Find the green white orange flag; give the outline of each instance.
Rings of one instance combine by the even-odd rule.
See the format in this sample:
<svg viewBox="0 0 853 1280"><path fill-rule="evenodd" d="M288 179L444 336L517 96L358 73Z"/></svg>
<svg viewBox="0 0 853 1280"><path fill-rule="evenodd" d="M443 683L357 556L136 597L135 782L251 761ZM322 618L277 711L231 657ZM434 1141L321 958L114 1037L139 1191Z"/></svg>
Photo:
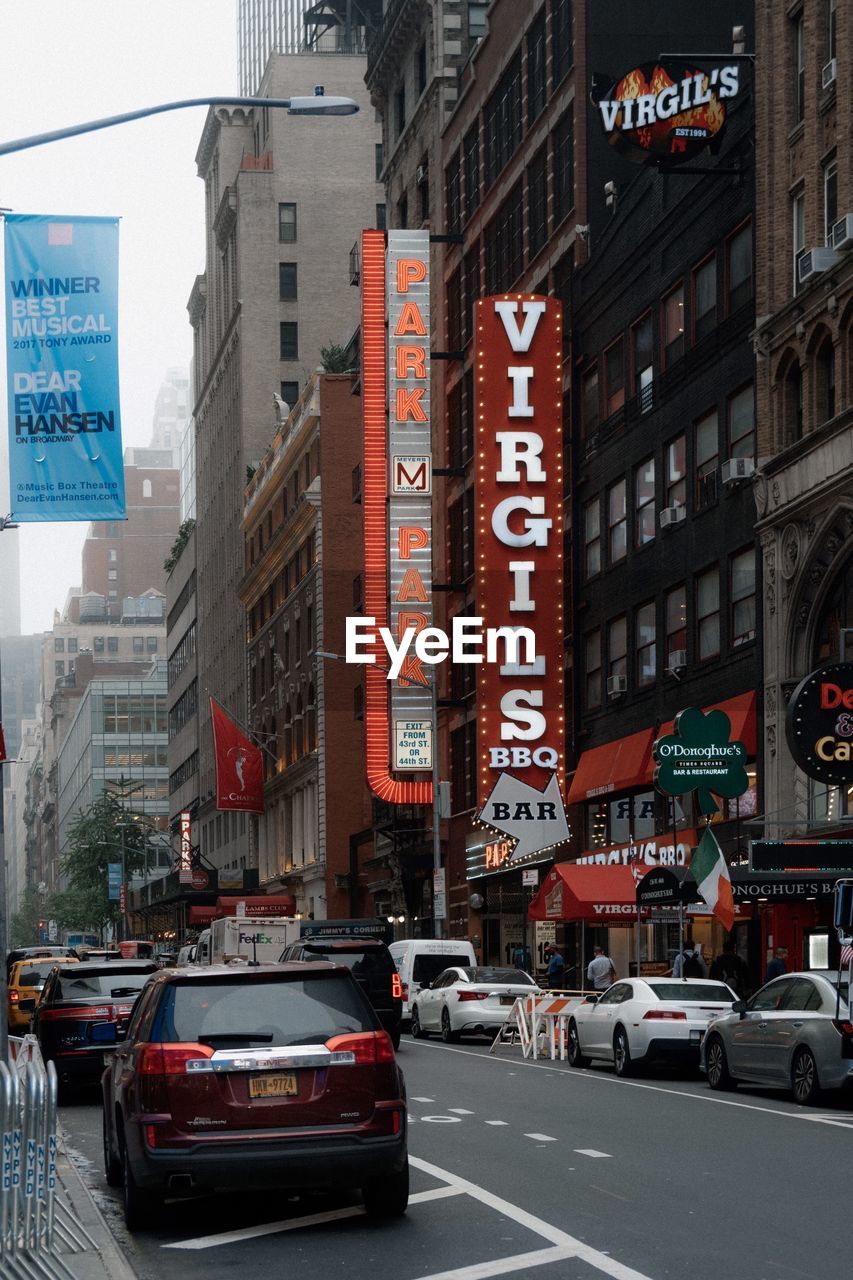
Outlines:
<svg viewBox="0 0 853 1280"><path fill-rule="evenodd" d="M732 929L735 915L732 886L726 861L710 826L707 826L693 855L690 869L701 897L727 931Z"/></svg>

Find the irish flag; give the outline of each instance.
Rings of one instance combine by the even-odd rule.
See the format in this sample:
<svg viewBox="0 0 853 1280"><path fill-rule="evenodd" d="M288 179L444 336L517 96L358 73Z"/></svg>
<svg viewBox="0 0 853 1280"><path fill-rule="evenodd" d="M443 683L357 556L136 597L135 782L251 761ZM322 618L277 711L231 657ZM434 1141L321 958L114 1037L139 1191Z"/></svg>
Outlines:
<svg viewBox="0 0 853 1280"><path fill-rule="evenodd" d="M693 855L690 868L697 885L699 894L728 932L734 924L734 907L732 886L727 865L719 845L710 826L707 826Z"/></svg>

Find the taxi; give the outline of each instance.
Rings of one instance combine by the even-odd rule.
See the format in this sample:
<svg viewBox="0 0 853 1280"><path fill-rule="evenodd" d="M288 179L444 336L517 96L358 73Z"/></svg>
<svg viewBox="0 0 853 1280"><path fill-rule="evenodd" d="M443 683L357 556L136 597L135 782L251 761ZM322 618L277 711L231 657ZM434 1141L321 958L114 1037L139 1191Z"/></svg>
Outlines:
<svg viewBox="0 0 853 1280"><path fill-rule="evenodd" d="M8 1025L11 1032L22 1034L29 1030L31 1018L47 977L55 966L79 963L78 957L68 956L53 956L17 960L13 965L8 982Z"/></svg>

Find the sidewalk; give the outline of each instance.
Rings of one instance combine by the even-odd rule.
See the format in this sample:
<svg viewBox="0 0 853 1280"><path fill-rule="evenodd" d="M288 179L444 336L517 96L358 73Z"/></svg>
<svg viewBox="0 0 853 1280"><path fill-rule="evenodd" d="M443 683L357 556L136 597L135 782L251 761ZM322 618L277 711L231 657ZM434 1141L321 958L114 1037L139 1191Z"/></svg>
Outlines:
<svg viewBox="0 0 853 1280"><path fill-rule="evenodd" d="M85 1250L77 1252L62 1251L60 1257L76 1280L137 1280L136 1274L111 1232L107 1223L75 1165L67 1154L64 1134L61 1134L57 1169L61 1195L69 1208L72 1222L87 1233L95 1247L87 1240Z"/></svg>

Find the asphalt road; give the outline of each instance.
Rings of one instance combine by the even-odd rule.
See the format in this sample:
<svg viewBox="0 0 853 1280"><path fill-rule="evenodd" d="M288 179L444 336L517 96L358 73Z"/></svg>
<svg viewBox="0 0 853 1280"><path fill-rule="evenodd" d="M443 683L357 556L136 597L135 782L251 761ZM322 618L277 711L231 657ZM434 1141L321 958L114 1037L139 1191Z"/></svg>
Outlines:
<svg viewBox="0 0 853 1280"><path fill-rule="evenodd" d="M406 1219L378 1226L363 1219L357 1199L286 1200L282 1195L209 1197L167 1204L159 1230L131 1238L124 1233L117 1193L107 1190L101 1171L100 1114L93 1094L61 1109L68 1142L127 1256L143 1280L208 1280L238 1274L278 1275L297 1265L309 1275L346 1276L346 1280L478 1280L503 1275L542 1280L669 1280L825 1280L850 1274L850 1159L853 1148L853 1110L839 1101L816 1110L798 1108L778 1092L741 1087L734 1095L713 1095L701 1079L687 1074L622 1082L604 1068L573 1072L567 1065L524 1063L518 1049L503 1048L495 1058L477 1041L453 1047L404 1039L401 1056L409 1091L413 1199Z"/></svg>

